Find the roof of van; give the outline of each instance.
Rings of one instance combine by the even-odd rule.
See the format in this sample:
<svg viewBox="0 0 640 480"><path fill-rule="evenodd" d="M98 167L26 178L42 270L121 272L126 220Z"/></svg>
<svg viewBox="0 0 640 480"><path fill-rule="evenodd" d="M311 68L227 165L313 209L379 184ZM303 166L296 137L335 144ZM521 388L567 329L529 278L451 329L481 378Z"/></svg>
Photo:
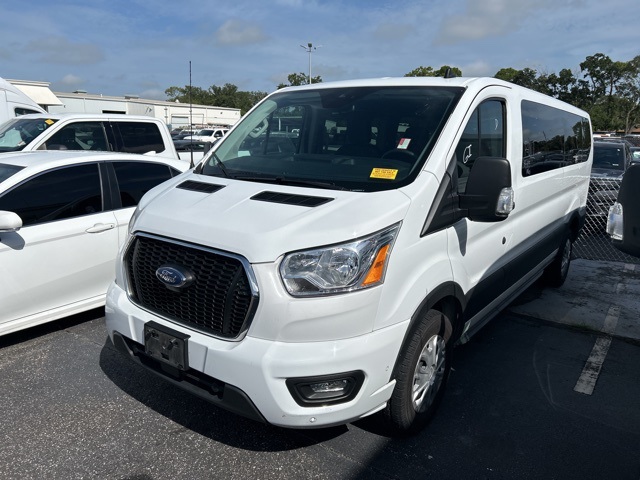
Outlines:
<svg viewBox="0 0 640 480"><path fill-rule="evenodd" d="M549 104L563 105L568 109L578 112L588 118L587 113L580 109L555 98L513 83L491 77L455 77L451 78L437 77L384 77L382 78L375 78L328 82L323 82L299 86L288 87L278 90L274 93L285 91L327 89L332 88L377 87L392 86L459 87L474 92L478 92L485 88L492 86L498 86L521 92L527 92L526 95Z"/></svg>
<svg viewBox="0 0 640 480"><path fill-rule="evenodd" d="M468 88L472 86L476 88L481 88L492 85L498 85L510 88L525 88L520 87L515 84L491 77L455 77L451 78L437 77L383 77L381 78L373 78L349 80L330 82L323 82L291 87L287 87L278 91L305 89L334 88L356 87L369 86L447 86Z"/></svg>

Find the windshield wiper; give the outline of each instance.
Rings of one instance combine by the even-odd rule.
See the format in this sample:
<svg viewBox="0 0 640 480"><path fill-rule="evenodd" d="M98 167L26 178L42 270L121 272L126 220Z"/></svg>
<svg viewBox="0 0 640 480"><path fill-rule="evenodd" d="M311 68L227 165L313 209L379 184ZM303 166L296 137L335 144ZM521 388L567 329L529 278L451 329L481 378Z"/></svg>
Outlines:
<svg viewBox="0 0 640 480"><path fill-rule="evenodd" d="M212 156L215 162L215 164L222 172L225 178L231 178L231 176L226 168L223 163L216 154L217 153L213 153ZM204 168L204 162L201 162L199 169L201 169L195 173L201 173Z"/></svg>
<svg viewBox="0 0 640 480"><path fill-rule="evenodd" d="M281 185L300 186L304 186L327 189L335 189L344 191L349 189L330 182L323 182L311 180L297 179L292 179L280 177L259 176L249 175L235 174L230 177L231 178L244 181L269 183Z"/></svg>

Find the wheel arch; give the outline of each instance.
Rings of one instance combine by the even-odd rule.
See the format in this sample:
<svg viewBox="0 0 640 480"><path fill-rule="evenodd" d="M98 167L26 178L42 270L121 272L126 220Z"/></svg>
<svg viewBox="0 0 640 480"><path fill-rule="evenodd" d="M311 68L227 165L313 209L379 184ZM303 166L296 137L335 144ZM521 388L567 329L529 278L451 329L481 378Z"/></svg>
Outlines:
<svg viewBox="0 0 640 480"><path fill-rule="evenodd" d="M410 321L394 363L394 367L391 371L390 378L391 381L395 376L399 358L414 334L416 326L424 314L433 308L447 315L452 324L452 335L454 343L461 335L464 323L463 318L463 314L466 303L466 299L462 289L456 282L447 282L437 287L428 294L421 302L412 315Z"/></svg>
<svg viewBox="0 0 640 480"><path fill-rule="evenodd" d="M581 209L579 210L574 210L569 219L567 229L568 227L568 234L571 242L575 242L579 235L581 230L585 223L586 210Z"/></svg>

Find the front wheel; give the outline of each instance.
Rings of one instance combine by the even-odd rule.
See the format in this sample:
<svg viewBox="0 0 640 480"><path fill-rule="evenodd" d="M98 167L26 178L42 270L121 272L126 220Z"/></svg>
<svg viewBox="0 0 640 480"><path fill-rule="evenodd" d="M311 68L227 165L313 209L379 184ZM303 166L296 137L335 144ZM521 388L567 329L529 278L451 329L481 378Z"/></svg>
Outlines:
<svg viewBox="0 0 640 480"><path fill-rule="evenodd" d="M451 366L452 334L451 320L442 312L430 309L420 320L398 359L394 376L396 383L393 393L383 413L391 434L414 434L424 428L435 412L442 398Z"/></svg>

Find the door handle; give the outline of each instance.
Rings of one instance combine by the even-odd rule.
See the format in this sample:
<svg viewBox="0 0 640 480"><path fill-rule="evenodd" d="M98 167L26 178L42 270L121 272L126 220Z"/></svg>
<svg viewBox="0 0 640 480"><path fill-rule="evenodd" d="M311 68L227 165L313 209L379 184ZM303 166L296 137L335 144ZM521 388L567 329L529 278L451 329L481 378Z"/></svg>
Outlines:
<svg viewBox="0 0 640 480"><path fill-rule="evenodd" d="M88 233L98 233L106 231L115 228L115 223L99 223L101 224L96 224L93 226L85 230Z"/></svg>

